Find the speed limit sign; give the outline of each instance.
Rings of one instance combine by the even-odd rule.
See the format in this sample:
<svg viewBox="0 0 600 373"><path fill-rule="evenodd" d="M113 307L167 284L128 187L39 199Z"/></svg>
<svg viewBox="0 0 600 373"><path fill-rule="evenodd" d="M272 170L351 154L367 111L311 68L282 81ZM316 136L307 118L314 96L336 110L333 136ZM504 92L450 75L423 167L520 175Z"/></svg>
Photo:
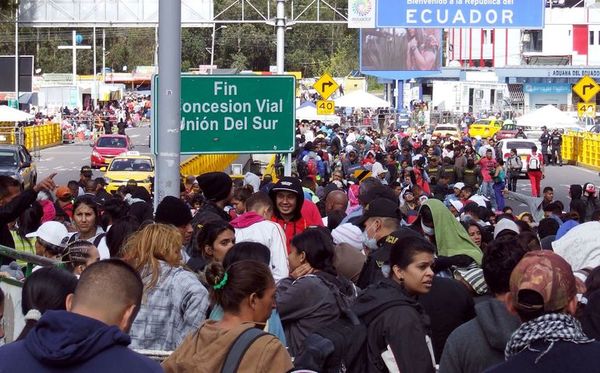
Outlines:
<svg viewBox="0 0 600 373"><path fill-rule="evenodd" d="M328 100L318 100L316 105L317 109L317 114L320 115L331 115L335 113L335 105L334 101Z"/></svg>

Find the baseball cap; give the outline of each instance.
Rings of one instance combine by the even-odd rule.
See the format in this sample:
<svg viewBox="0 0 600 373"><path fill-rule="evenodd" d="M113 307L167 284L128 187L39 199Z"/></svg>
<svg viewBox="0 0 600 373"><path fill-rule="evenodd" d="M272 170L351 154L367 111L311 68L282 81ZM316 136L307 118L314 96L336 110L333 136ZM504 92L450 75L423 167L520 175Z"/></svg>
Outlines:
<svg viewBox="0 0 600 373"><path fill-rule="evenodd" d="M72 194L70 190L67 186L62 186L58 187L55 193L56 197L60 199L71 198L72 196Z"/></svg>
<svg viewBox="0 0 600 373"><path fill-rule="evenodd" d="M513 221L512 220L507 218L502 218L496 225L494 229L493 238L496 239L498 235L504 231L511 231L517 234L521 233L520 232L518 225Z"/></svg>
<svg viewBox="0 0 600 373"><path fill-rule="evenodd" d="M83 166L79 172L85 176L91 177L93 172L90 166Z"/></svg>
<svg viewBox="0 0 600 373"><path fill-rule="evenodd" d="M566 307L571 299L576 295L576 282L570 265L560 256L552 251L544 250L537 250L526 253L511 273L510 282L510 291L513 299L513 303L516 308L526 310L542 310L547 313L558 311ZM531 304L522 299L523 291L532 291L540 295L543 300L543 304Z"/></svg>
<svg viewBox="0 0 600 373"><path fill-rule="evenodd" d="M363 216L357 221L356 225L363 226L367 219L373 217L388 217L393 218L400 219L401 214L397 205L395 202L387 198L376 198L367 205L363 210Z"/></svg>
<svg viewBox="0 0 600 373"><path fill-rule="evenodd" d="M465 184L462 182L458 182L454 184L453 188L457 189L461 189L465 187Z"/></svg>
<svg viewBox="0 0 600 373"><path fill-rule="evenodd" d="M453 200L449 202L457 211L461 211L462 210L464 206L462 202L458 200Z"/></svg>
<svg viewBox="0 0 600 373"><path fill-rule="evenodd" d="M26 237L29 238L37 237L47 243L57 247L62 247L66 246L63 243L64 238L68 236L68 232L66 228L62 223L54 221L49 221L44 223L39 227L37 231L27 234Z"/></svg>

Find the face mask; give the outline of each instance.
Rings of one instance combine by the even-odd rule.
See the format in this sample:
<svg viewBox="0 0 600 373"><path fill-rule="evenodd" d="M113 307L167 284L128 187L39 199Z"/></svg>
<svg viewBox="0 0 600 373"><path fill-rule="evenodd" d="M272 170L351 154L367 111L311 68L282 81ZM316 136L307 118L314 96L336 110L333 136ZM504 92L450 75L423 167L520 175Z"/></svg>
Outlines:
<svg viewBox="0 0 600 373"><path fill-rule="evenodd" d="M423 231L423 233L427 236L434 236L434 228L431 228L427 226L421 221L421 227Z"/></svg>
<svg viewBox="0 0 600 373"><path fill-rule="evenodd" d="M368 231L369 227L366 227L364 231L362 233L362 241L364 246L372 250L374 250L378 248L377 244L377 240L374 238L369 238L368 233ZM374 223L370 225L372 226Z"/></svg>

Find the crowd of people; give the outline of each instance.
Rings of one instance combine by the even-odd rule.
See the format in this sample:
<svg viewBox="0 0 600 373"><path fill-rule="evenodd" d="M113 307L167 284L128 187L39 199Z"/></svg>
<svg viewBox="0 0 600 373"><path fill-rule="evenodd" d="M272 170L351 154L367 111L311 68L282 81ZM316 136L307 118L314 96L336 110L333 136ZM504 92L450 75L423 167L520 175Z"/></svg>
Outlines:
<svg viewBox="0 0 600 373"><path fill-rule="evenodd" d="M181 181L180 196L165 196L153 211L151 193L135 184L120 188L115 195L105 192L102 178L94 178L90 167L82 167L79 179L57 187L52 175L24 192L16 180L0 175L0 244L43 257L56 266L35 266L3 256L2 275L23 281L21 309L27 324L16 340L0 348L0 371L257 372L539 372L599 372L594 356L598 351L600 291L600 245L594 235L600 227L600 204L595 184L571 185L568 205L555 199L552 187L540 188L539 182L545 175L547 161L535 147L525 160L512 151L506 162L491 139L438 139L398 132L383 136L374 131L305 122L297 125L297 143L291 176L247 174L239 181L220 171L190 176ZM515 192L523 169L532 181L531 194ZM169 355L159 364L138 353L159 350ZM524 202L527 211L517 215L505 200Z"/></svg>

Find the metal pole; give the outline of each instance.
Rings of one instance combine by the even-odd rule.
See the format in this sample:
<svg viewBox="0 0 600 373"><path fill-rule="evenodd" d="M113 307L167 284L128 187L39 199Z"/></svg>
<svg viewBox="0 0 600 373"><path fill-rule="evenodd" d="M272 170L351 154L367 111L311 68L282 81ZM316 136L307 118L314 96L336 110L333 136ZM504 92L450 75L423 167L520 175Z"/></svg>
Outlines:
<svg viewBox="0 0 600 373"><path fill-rule="evenodd" d="M158 47L159 43L158 34L158 26L156 26L155 29L155 44L154 63L154 73L157 73L158 71L158 62L159 58L158 53L159 49Z"/></svg>
<svg viewBox="0 0 600 373"><path fill-rule="evenodd" d="M105 57L106 59L106 54L105 35L105 30L103 27L102 32L102 76L103 84L105 83L106 79L105 72L106 62Z"/></svg>
<svg viewBox="0 0 600 373"><path fill-rule="evenodd" d="M72 70L73 79L73 83L74 87L76 85L77 73L77 69L76 64L77 66L76 51L76 30L72 30L72 66L73 72Z"/></svg>
<svg viewBox="0 0 600 373"><path fill-rule="evenodd" d="M211 45L211 49L210 54L211 54L210 63L210 74L214 73L213 72L214 57L215 39L216 29L216 25L213 21L212 41Z"/></svg>
<svg viewBox="0 0 600 373"><path fill-rule="evenodd" d="M93 27L93 77L92 96L92 100L93 106L95 109L97 105L98 89L96 76L97 78L97 73L96 69L97 65L96 42L96 27Z"/></svg>
<svg viewBox="0 0 600 373"><path fill-rule="evenodd" d="M277 37L277 54L276 58L277 68L277 74L284 74L284 55L285 33L286 24L285 15L285 0L277 0L276 17Z"/></svg>
<svg viewBox="0 0 600 373"><path fill-rule="evenodd" d="M169 195L179 197L180 175L179 169L180 161L180 131L181 69L181 1L165 0L159 0L159 79L157 107L153 108L158 116L156 133L158 134L157 141L158 148L157 157L157 165L154 202L156 206L164 197Z"/></svg>
<svg viewBox="0 0 600 373"><path fill-rule="evenodd" d="M276 15L277 49L276 61L277 67L277 74L281 75L285 71L284 67L285 35L286 24L285 13L285 0L277 0ZM291 162L291 153L288 153L285 160L284 169L284 176L291 176L291 171L292 167Z"/></svg>
<svg viewBox="0 0 600 373"><path fill-rule="evenodd" d="M19 30L18 26L19 16L19 6L18 1L15 1L16 6L15 13L15 97L17 105L17 109L21 108L20 107L19 102L19 48L18 50L19 44Z"/></svg>

